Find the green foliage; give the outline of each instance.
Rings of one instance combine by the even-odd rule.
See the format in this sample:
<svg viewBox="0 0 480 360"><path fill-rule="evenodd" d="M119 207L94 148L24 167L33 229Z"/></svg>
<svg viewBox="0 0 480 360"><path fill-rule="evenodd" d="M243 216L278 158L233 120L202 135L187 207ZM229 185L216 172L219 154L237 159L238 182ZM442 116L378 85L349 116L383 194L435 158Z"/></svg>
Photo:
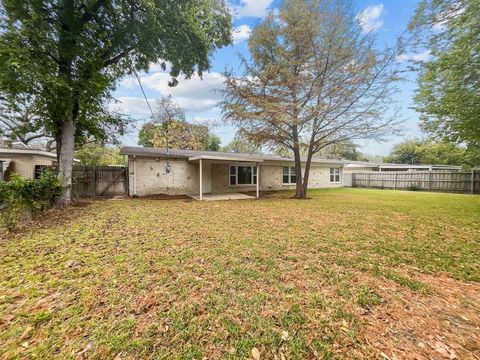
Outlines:
<svg viewBox="0 0 480 360"><path fill-rule="evenodd" d="M221 146L221 140L219 136L214 134L209 134L207 140L207 150L214 151L219 151Z"/></svg>
<svg viewBox="0 0 480 360"><path fill-rule="evenodd" d="M161 124L156 124L152 122L147 123L143 125L139 133L139 145L146 147L178 149L203 150L213 150L215 151L219 149L221 140L216 135L210 134L207 126L188 123L187 121L176 120L172 120Z"/></svg>
<svg viewBox="0 0 480 360"><path fill-rule="evenodd" d="M165 70L169 67L169 72L172 77L170 84L175 85L180 74L190 77L195 73L201 74L210 68L210 56L214 49L229 44L231 40L231 18L224 0L126 0L122 1L102 0L3 0L0 16L0 91L13 101L20 96L30 96L38 116L39 127L57 140L57 147L59 154L59 176L69 181L67 174L73 161L74 140L92 137L97 140L108 141L113 134L125 131L126 119L120 114L110 111L113 90L118 80L137 71L147 71L152 64L157 63ZM66 183L60 204L68 205L70 186Z"/></svg>
<svg viewBox="0 0 480 360"><path fill-rule="evenodd" d="M247 45L252 59L242 58L241 74L231 71L225 73L224 101L221 103L224 121L236 125L250 141L259 146L286 148L295 157L297 178L295 198L305 198L308 188L311 157L330 144L343 142L347 140L380 139L397 128L399 118L391 111L398 78L394 59L399 47L379 49L372 34L363 32L349 0L315 1L287 0L282 2L277 11L271 13L253 29ZM300 160L300 152L307 149L308 159L303 166Z"/></svg>
<svg viewBox="0 0 480 360"><path fill-rule="evenodd" d="M185 110L177 104L169 97L165 97L158 100L151 121L143 125L139 133L139 145L146 147L199 150L208 150L219 151L221 141L218 136L209 133L208 127L204 125L192 124L186 121Z"/></svg>
<svg viewBox="0 0 480 360"><path fill-rule="evenodd" d="M222 151L227 152L242 153L255 154L259 154L261 151L261 147L251 142L247 137L243 136L241 132L237 132L237 133L232 141L226 145L222 147Z"/></svg>
<svg viewBox="0 0 480 360"><path fill-rule="evenodd" d="M117 147L109 147L98 144L91 143L93 144L86 144L79 149L75 154L75 158L79 160L81 165L93 166L116 165L125 165L125 158L120 153L120 149Z"/></svg>
<svg viewBox="0 0 480 360"><path fill-rule="evenodd" d="M357 292L357 302L360 306L364 307L368 307L381 304L382 298L375 291L371 289L367 286L361 286Z"/></svg>
<svg viewBox="0 0 480 360"><path fill-rule="evenodd" d="M474 166L477 160L469 156L472 154L464 148L448 142L436 142L420 140L407 140L394 146L389 156L385 157L384 161L388 163L413 164L434 164L457 165L462 165L466 167L470 167Z"/></svg>
<svg viewBox="0 0 480 360"><path fill-rule="evenodd" d="M420 3L415 16L410 25L411 29L419 40L420 45L427 48L432 55L432 59L419 65L421 70L418 79L418 90L415 97L416 108L421 114L421 128L434 138L466 145L468 150L474 152L480 148L480 119L478 115L480 111L480 40L480 27L478 21L478 17L480 13L480 2L476 0L425 0Z"/></svg>
<svg viewBox="0 0 480 360"><path fill-rule="evenodd" d="M0 181L0 205L5 208L0 210L0 224L8 228L12 228L16 227L21 217L27 214L34 216L40 212L52 206L55 197L59 195L61 191L60 183L57 177L50 171L44 171L38 179L30 179L24 178L16 174L12 174L8 182Z"/></svg>
<svg viewBox="0 0 480 360"><path fill-rule="evenodd" d="M338 158L343 159L355 161L367 161L367 159L358 149L358 145L352 142L347 140L339 143L326 146L319 154L318 156L330 159Z"/></svg>

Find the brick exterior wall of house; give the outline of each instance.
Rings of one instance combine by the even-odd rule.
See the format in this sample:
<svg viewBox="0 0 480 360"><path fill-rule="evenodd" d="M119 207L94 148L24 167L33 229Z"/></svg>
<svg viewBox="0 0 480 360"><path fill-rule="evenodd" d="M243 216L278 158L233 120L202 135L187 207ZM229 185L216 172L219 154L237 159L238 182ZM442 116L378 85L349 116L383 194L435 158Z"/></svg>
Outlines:
<svg viewBox="0 0 480 360"><path fill-rule="evenodd" d="M4 157L0 157L0 159L5 161L10 160L10 163L8 169L4 169L4 176L5 180L8 180L8 177L14 172L18 174L23 177L33 179L35 175L35 165L54 165L55 160L51 158L37 155L31 155L25 154L19 155L15 155L11 154L8 158Z"/></svg>
<svg viewBox="0 0 480 360"><path fill-rule="evenodd" d="M197 194L199 190L199 170L198 163L194 164L182 159L171 159L161 158L156 160L152 158L137 158L134 165L134 160L130 157L128 162L129 170L129 194L133 195L135 190L135 195L142 196L160 194L169 194L173 195L186 194ZM248 191L254 191L257 186L229 186L229 164L216 164L203 160L203 193L217 193ZM294 189L295 185L282 185L283 166L293 164L282 164L260 163L260 191ZM343 175L340 171L340 183L330 183L330 166L326 165L319 166L313 165L310 172L309 183L309 188L322 188L341 187ZM167 164L171 169L167 173Z"/></svg>

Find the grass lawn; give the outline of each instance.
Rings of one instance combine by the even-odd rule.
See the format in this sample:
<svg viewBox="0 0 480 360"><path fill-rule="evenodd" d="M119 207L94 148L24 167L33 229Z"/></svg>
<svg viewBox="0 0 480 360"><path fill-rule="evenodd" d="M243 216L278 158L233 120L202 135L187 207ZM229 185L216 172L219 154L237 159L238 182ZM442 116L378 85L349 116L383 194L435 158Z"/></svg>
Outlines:
<svg viewBox="0 0 480 360"><path fill-rule="evenodd" d="M148 199L98 200L62 211L52 210L22 231L0 235L0 358L81 358L230 359L257 357L264 359L366 358L480 358L480 196L352 189L310 191L311 199L302 201L288 199L286 193L259 200L204 202L181 200L167 201Z"/></svg>

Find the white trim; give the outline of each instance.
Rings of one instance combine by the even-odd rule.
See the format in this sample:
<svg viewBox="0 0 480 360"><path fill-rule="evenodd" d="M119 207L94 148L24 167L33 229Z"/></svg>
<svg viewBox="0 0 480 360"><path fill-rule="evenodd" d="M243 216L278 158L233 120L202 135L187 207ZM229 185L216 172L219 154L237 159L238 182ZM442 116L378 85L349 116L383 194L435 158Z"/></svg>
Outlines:
<svg viewBox="0 0 480 360"><path fill-rule="evenodd" d="M253 164L245 164L239 163L241 164L229 164L228 167L228 186L231 187L243 187L254 186L259 183L258 182L258 169L257 165ZM238 167L250 167L252 172L252 183L244 184L238 184ZM232 176L230 170L231 172L231 167L235 167L235 184L232 185L230 181ZM253 182L255 176L256 180L256 183Z"/></svg>
<svg viewBox="0 0 480 360"><path fill-rule="evenodd" d="M200 177L199 186L199 193L200 191L199 197L201 201L203 198L203 167L202 160L200 157L199 162L199 179Z"/></svg>
<svg viewBox="0 0 480 360"><path fill-rule="evenodd" d="M4 155L5 154L9 154L16 155L14 154L21 155L35 155L49 157L53 159L57 159L57 155L46 151L38 150L31 150L33 149L28 150L14 149L6 149L0 148L0 156Z"/></svg>
<svg viewBox="0 0 480 360"><path fill-rule="evenodd" d="M218 160L223 161L244 162L254 162L252 163L259 162L263 162L263 160L262 159L254 160L250 158L245 157L245 158L238 157L218 156L204 155L200 156L189 157L188 159L189 161L202 160L202 159L207 160Z"/></svg>
<svg viewBox="0 0 480 360"><path fill-rule="evenodd" d="M291 182L292 174L292 169L294 169L295 171L295 175L292 175L296 177L296 169L295 166L282 166L282 185L296 185L296 182ZM288 168L288 178L289 182L285 182L283 181L283 177L285 176L283 172L284 168Z"/></svg>
<svg viewBox="0 0 480 360"><path fill-rule="evenodd" d="M260 173L260 167L258 163L256 165L256 197L259 198L259 191ZM473 177L472 178L473 180ZM473 185L473 182L472 183Z"/></svg>
<svg viewBox="0 0 480 360"><path fill-rule="evenodd" d="M342 168L340 167L330 167L329 170L329 179L331 184L341 184L342 182L342 178L340 169ZM335 181L335 178L337 174L335 173L337 169L338 173L338 181ZM332 176L333 175L334 181L331 180ZM333 174L332 173L332 169L334 170Z"/></svg>

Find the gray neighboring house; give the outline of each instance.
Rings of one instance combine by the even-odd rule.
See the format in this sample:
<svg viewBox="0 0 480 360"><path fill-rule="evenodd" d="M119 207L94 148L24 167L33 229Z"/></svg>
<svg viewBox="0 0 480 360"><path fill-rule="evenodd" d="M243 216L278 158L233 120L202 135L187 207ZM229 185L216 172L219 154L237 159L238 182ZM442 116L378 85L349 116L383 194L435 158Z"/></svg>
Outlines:
<svg viewBox="0 0 480 360"><path fill-rule="evenodd" d="M129 170L129 196L140 196L160 194L181 195L187 195L200 200L216 194L227 194L247 192L256 192L257 198L260 191L270 191L290 189L294 189L296 180L294 163L293 159L274 155L261 155L208 151L176 150L136 147L121 147L121 153L126 156ZM344 161L334 160L313 159L309 179L309 188L333 188L342 186Z"/></svg>
<svg viewBox="0 0 480 360"><path fill-rule="evenodd" d="M361 173L381 171L400 171L398 172L406 171L410 172L415 171L462 171L462 166L451 165L419 164L404 164L384 163L380 163L357 161L353 161L345 160L344 173Z"/></svg>

